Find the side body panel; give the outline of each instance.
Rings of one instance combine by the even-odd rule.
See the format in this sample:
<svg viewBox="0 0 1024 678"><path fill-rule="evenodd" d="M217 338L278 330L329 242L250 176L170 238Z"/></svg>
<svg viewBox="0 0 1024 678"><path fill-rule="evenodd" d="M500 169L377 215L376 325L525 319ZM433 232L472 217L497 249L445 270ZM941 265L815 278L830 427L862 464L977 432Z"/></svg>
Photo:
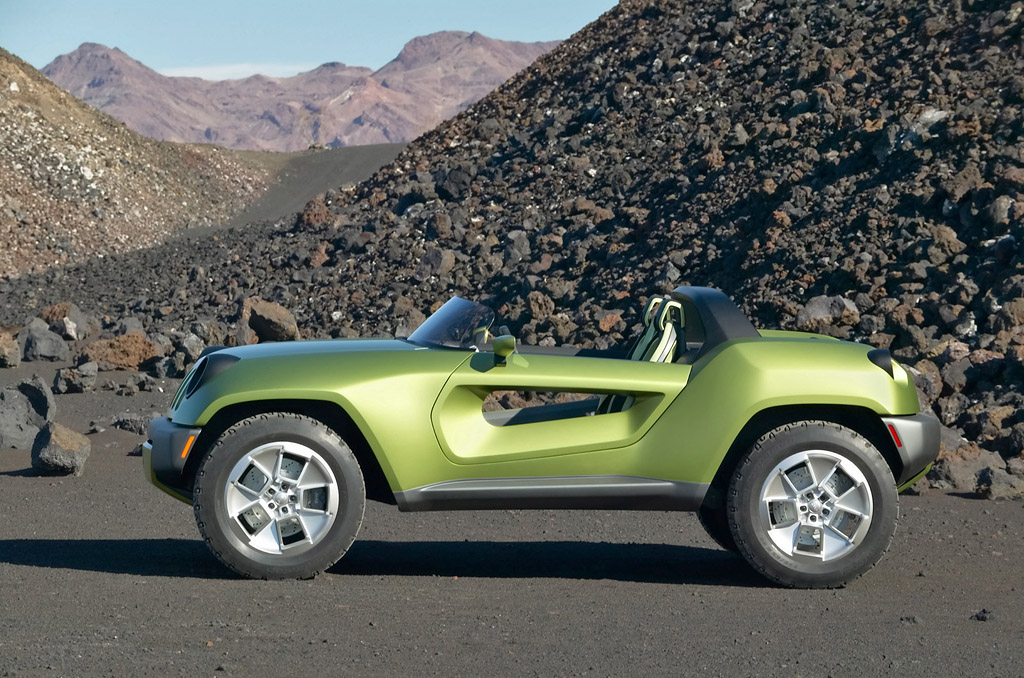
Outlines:
<svg viewBox="0 0 1024 678"><path fill-rule="evenodd" d="M508 366L494 367L494 355L445 350L419 350L402 341L373 342L343 348L310 346L311 350L260 353L234 349L244 358L208 382L172 414L175 423L202 426L222 407L253 400L302 399L330 401L345 409L365 435L394 492L465 479L620 476L709 484L741 428L760 410L783 405L847 405L865 408L881 415L902 415L918 413L917 394L905 371L896 364L893 378L866 358L870 347L846 342L788 337L730 339L689 366L577 357L512 355ZM498 427L486 420L479 406L487 392L506 388L636 392L636 404L626 411L538 423Z"/></svg>

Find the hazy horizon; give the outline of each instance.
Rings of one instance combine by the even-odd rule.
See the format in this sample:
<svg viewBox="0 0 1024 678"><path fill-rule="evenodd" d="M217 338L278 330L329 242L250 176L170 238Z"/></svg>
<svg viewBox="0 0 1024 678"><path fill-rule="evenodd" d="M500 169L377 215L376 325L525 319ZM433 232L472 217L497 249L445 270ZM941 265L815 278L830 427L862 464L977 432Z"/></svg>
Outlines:
<svg viewBox="0 0 1024 678"><path fill-rule="evenodd" d="M0 45L40 70L59 56L90 42L116 48L165 75L183 75L215 80L242 78L258 73L273 77L286 77L335 61L376 70L395 57L411 38L446 30L482 33L490 38L527 42L562 41L616 4L613 0L567 0L558 3L524 0L518 3L482 3L469 0L442 0L426 3L409 0L381 0L371 3L334 2L314 0L301 4L300 11L282 13L277 3L232 1L213 3L185 0L173 6L115 0L98 0L87 6L67 0L15 1L0 11Z"/></svg>

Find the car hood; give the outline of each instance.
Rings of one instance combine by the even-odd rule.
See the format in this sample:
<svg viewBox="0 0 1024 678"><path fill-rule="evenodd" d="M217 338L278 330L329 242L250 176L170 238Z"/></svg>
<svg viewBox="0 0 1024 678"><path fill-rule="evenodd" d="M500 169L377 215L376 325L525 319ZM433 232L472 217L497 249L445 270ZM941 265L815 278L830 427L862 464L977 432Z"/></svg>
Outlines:
<svg viewBox="0 0 1024 678"><path fill-rule="evenodd" d="M314 355L352 353L369 353L423 350L428 349L403 339L333 339L323 340L273 342L229 348L217 351L233 355L241 359L284 357L282 356Z"/></svg>

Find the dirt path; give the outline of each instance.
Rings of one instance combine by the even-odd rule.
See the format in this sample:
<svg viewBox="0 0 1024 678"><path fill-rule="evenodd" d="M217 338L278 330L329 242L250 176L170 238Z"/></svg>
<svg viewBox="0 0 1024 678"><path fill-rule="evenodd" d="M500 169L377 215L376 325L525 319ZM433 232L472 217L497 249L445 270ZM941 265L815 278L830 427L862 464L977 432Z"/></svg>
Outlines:
<svg viewBox="0 0 1024 678"><path fill-rule="evenodd" d="M935 493L903 498L901 523L892 549L877 567L846 590L792 591L766 587L740 560L714 547L691 515L666 513L514 511L411 514L371 502L358 541L340 563L315 581L263 582L236 579L216 562L199 539L190 509L146 484L138 457L127 456L140 437L112 429L92 436L93 450L82 478L48 478L32 475L28 451L0 450L0 674L21 676L152 675L256 675L271 663L287 676L314 672L338 675L583 675L862 676L898 672L905 676L963 675L1018 676L1024 669L1024 594L1022 521L1024 504L987 502ZM125 398L108 393L58 397L58 420L78 430L126 409L143 413L163 407L176 383L167 381L164 392ZM0 372L0 383L32 372L26 366ZM987 622L971 619L984 608L993 612Z"/></svg>
<svg viewBox="0 0 1024 678"><path fill-rule="evenodd" d="M330 189L336 189L347 183L358 183L370 177L377 169L394 160L406 144L379 144L332 149L313 150L294 153L242 152L242 155L264 165L277 175L277 180L260 199L230 220L225 226L240 226L259 221L270 221L302 211L307 202L313 197Z"/></svg>

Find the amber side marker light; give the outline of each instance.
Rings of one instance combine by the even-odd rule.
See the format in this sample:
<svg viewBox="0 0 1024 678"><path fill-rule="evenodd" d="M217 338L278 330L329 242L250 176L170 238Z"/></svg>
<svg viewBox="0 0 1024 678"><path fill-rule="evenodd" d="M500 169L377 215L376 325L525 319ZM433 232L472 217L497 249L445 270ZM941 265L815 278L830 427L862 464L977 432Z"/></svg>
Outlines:
<svg viewBox="0 0 1024 678"><path fill-rule="evenodd" d="M902 448L903 446L900 438L897 432L892 424L888 424L888 428L898 448ZM189 443L191 445L191 439Z"/></svg>
<svg viewBox="0 0 1024 678"><path fill-rule="evenodd" d="M181 457L183 460L187 457L189 452L195 441L197 435L190 435L184 447ZM890 429L892 428L890 425Z"/></svg>

